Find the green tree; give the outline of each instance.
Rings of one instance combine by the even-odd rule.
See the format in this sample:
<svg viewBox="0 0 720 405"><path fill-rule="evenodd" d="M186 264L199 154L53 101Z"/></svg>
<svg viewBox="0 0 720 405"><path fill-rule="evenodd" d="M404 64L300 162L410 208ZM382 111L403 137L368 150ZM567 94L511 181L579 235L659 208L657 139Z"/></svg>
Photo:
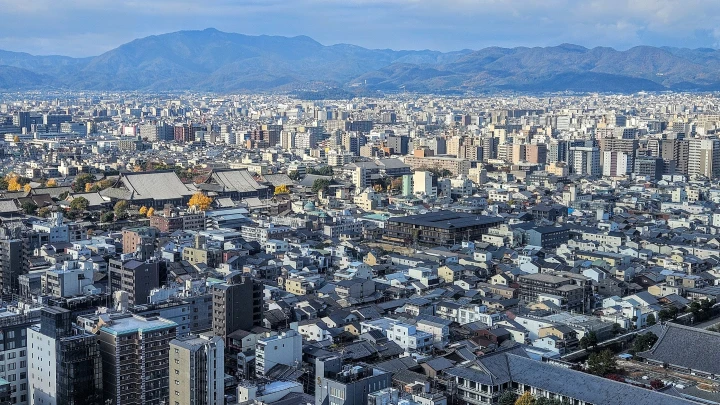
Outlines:
<svg viewBox="0 0 720 405"><path fill-rule="evenodd" d="M86 184L90 184L94 182L94 178L91 174L87 173L81 173L76 177L74 182L72 186L73 191L81 193L86 191Z"/></svg>
<svg viewBox="0 0 720 405"><path fill-rule="evenodd" d="M505 390L499 399L499 405L514 405L518 398L518 395L514 392L509 390Z"/></svg>
<svg viewBox="0 0 720 405"><path fill-rule="evenodd" d="M37 212L37 215L41 217L46 218L49 216L52 211L51 208L47 207L42 207L44 208L40 208Z"/></svg>
<svg viewBox="0 0 720 405"><path fill-rule="evenodd" d="M300 179L300 175L298 171L297 170L293 170L288 172L288 177L293 180L296 181Z"/></svg>
<svg viewBox="0 0 720 405"><path fill-rule="evenodd" d="M129 205L130 204L126 201L122 200L117 202L114 206L114 210L115 218L119 220L127 218L127 212Z"/></svg>
<svg viewBox="0 0 720 405"><path fill-rule="evenodd" d="M326 179L316 179L313 183L312 188L311 190L316 193L321 190L326 189L330 186L330 181Z"/></svg>
<svg viewBox="0 0 720 405"><path fill-rule="evenodd" d="M83 211L87 209L89 205L89 201L86 198L82 197L78 197L74 199L73 199L70 204L70 208L75 211Z"/></svg>
<svg viewBox="0 0 720 405"><path fill-rule="evenodd" d="M21 206L23 212L27 215L31 215L35 214L38 208L38 206L32 202L26 201Z"/></svg>
<svg viewBox="0 0 720 405"><path fill-rule="evenodd" d="M658 314L658 317L661 322L666 322L675 319L678 313L678 309L674 306L670 306L670 307L662 309Z"/></svg>
<svg viewBox="0 0 720 405"><path fill-rule="evenodd" d="M100 217L100 221L103 222L109 222L113 221L114 217L114 212L110 211L106 211L108 212L104 212Z"/></svg>
<svg viewBox="0 0 720 405"><path fill-rule="evenodd" d="M615 373L617 370L617 361L612 351L607 349L600 352L591 354L587 361L587 371L592 374L600 376L604 376L608 374Z"/></svg>
<svg viewBox="0 0 720 405"><path fill-rule="evenodd" d="M632 351L635 353L643 352L651 349L652 347L659 338L653 333L647 332L647 333L639 335L634 339L632 347Z"/></svg>
<svg viewBox="0 0 720 405"><path fill-rule="evenodd" d="M646 322L648 326L652 326L656 324L656 319L654 315L652 313L648 315L646 319Z"/></svg>

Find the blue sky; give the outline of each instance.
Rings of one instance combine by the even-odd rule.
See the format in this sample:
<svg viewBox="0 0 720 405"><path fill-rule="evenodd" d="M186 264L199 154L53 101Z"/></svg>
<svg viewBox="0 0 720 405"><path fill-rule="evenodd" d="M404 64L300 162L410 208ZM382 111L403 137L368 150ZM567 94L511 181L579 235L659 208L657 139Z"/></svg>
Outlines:
<svg viewBox="0 0 720 405"><path fill-rule="evenodd" d="M0 8L3 12L3 23L0 27L0 49L42 54L60 54L74 56L94 56L139 37L188 29L216 28L223 31L255 35L307 35L324 44L347 43L373 48L454 50L467 48L476 49L491 46L545 46L572 43L589 47L606 46L623 49L638 45L720 48L720 0L441 0L201 0L0 0Z"/></svg>

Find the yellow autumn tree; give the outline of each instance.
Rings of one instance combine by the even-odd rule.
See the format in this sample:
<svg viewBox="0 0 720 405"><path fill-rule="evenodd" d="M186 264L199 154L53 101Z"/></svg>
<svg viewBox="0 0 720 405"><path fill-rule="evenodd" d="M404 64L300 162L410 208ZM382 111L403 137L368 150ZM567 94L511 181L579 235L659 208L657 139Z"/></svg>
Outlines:
<svg viewBox="0 0 720 405"><path fill-rule="evenodd" d="M54 179L50 179L45 183L46 187L57 187L57 181Z"/></svg>
<svg viewBox="0 0 720 405"><path fill-rule="evenodd" d="M526 391L526 392L516 400L515 405L532 405L535 401L535 399L529 391Z"/></svg>
<svg viewBox="0 0 720 405"><path fill-rule="evenodd" d="M289 194L290 192L290 191L287 185L282 184L275 187L274 195L285 194Z"/></svg>
<svg viewBox="0 0 720 405"><path fill-rule="evenodd" d="M146 215L148 210L148 208L144 206L142 206L139 210L139 214L142 215Z"/></svg>
<svg viewBox="0 0 720 405"><path fill-rule="evenodd" d="M202 211L206 211L209 208L213 201L213 199L207 196L203 192L198 192L193 195L189 201L188 205L192 207L193 206Z"/></svg>
<svg viewBox="0 0 720 405"><path fill-rule="evenodd" d="M20 141L20 137L17 135L16 134L13 138L13 142L15 143L19 143Z"/></svg>
<svg viewBox="0 0 720 405"><path fill-rule="evenodd" d="M155 211L155 209L151 207L148 209L147 210L146 215L148 218L153 216Z"/></svg>
<svg viewBox="0 0 720 405"><path fill-rule="evenodd" d="M11 174L7 176L8 186L8 191L19 191L23 188L21 184L20 184L18 180L18 176L15 174Z"/></svg>
<svg viewBox="0 0 720 405"><path fill-rule="evenodd" d="M29 192L30 192L32 188L30 184L26 184L23 188L24 192L28 193Z"/></svg>
<svg viewBox="0 0 720 405"><path fill-rule="evenodd" d="M85 184L85 192L91 192L93 185L93 183L89 183L89 182Z"/></svg>

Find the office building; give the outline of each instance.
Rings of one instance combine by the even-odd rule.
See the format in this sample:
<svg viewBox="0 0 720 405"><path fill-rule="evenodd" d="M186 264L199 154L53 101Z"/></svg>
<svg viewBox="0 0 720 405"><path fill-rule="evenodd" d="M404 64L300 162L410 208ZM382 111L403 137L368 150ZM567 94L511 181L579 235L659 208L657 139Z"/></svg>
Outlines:
<svg viewBox="0 0 720 405"><path fill-rule="evenodd" d="M215 405L224 403L224 358L224 343L222 338L216 336L210 337L200 335L174 339L170 343L169 357L170 375L170 404L183 405Z"/></svg>
<svg viewBox="0 0 720 405"><path fill-rule="evenodd" d="M31 404L46 405L102 405L102 369L100 352L97 335L87 332L73 325L74 320L71 311L58 307L42 308L40 323L29 328L27 338L29 387Z"/></svg>
<svg viewBox="0 0 720 405"><path fill-rule="evenodd" d="M158 287L165 282L161 280L161 263L157 262L142 262L134 259L126 261L111 259L108 266L108 273L110 293L118 291L126 291L128 294L128 304L133 305L146 304L151 290Z"/></svg>
<svg viewBox="0 0 720 405"><path fill-rule="evenodd" d="M663 160L659 158L655 157L637 157L634 162L634 169L633 173L637 176L642 176L646 177L651 181L655 180L660 179L663 173Z"/></svg>
<svg viewBox="0 0 720 405"><path fill-rule="evenodd" d="M4 294L15 293L19 293L19 276L26 274L29 270L29 263L28 258L30 250L28 238L23 233L20 227L10 227L2 226L0 229L0 291Z"/></svg>
<svg viewBox="0 0 720 405"><path fill-rule="evenodd" d="M177 337L177 323L157 317L143 317L136 315L108 315L99 322L98 336L102 365L104 401L109 401L114 405L165 405L169 403L169 357L170 341Z"/></svg>
<svg viewBox="0 0 720 405"><path fill-rule="evenodd" d="M263 317L263 283L246 276L237 275L226 283L212 285L213 297L213 331L216 336L220 336L226 339L229 334L238 330L249 330L255 326L261 326Z"/></svg>

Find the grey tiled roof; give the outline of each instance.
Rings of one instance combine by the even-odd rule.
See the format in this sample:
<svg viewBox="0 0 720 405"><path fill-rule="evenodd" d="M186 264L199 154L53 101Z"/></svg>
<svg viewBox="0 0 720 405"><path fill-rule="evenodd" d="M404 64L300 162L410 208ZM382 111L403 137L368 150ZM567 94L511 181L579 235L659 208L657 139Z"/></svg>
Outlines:
<svg viewBox="0 0 720 405"><path fill-rule="evenodd" d="M720 375L720 358L716 355L711 355L720 345L720 333L671 323L667 323L660 334L659 339L649 351L638 353L640 357L659 362L712 374Z"/></svg>

